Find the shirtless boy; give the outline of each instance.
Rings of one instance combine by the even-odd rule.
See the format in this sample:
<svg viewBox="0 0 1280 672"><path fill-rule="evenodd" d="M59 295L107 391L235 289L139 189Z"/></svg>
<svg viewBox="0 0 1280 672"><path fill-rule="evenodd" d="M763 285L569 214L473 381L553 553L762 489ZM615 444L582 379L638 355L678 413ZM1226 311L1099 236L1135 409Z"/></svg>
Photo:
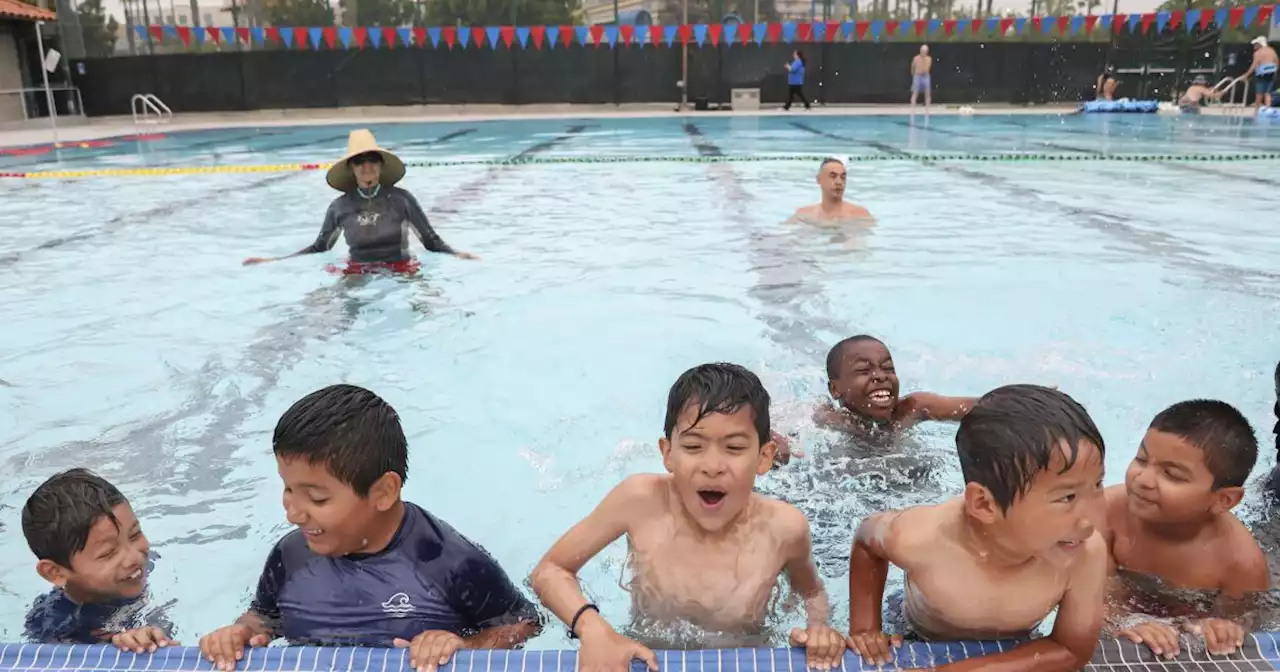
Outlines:
<svg viewBox="0 0 1280 672"><path fill-rule="evenodd" d="M808 627L791 631L792 644L806 647L808 665L821 670L839 666L846 644L843 635L829 627L829 603L812 557L808 522L796 507L753 493L754 478L769 471L775 447L770 438L769 395L753 372L732 364L704 364L683 373L670 390L660 450L668 474L632 475L611 491L595 510L561 537L532 571L532 586L544 604L569 626L570 637L581 638L580 667L585 672L623 672L637 658L658 669L652 650L616 632L584 595L576 576L582 565L624 534L631 554L633 618L647 622L686 623L704 630L739 637L737 645L758 644L770 601L781 574L787 573L791 589L805 599Z"/></svg>
<svg viewBox="0 0 1280 672"><path fill-rule="evenodd" d="M837 406L822 404L815 412L815 421L821 424L856 432L881 428L904 429L924 420L961 420L977 401L975 397L950 397L927 392L917 392L899 398L899 381L891 355L883 342L869 335L856 335L840 341L829 351L826 362L830 393Z"/></svg>
<svg viewBox="0 0 1280 672"><path fill-rule="evenodd" d="M910 103L913 115L918 93L923 93L925 98L925 109L927 115L931 102L931 76L932 58L929 54L929 49L927 45L921 45L919 52L911 61L911 71L912 79Z"/></svg>
<svg viewBox="0 0 1280 672"><path fill-rule="evenodd" d="M1209 400L1193 400L1174 404L1154 418L1125 474L1125 483L1106 489L1107 525L1103 531L1115 568L1157 577L1169 587L1214 592L1230 600L1270 588L1267 559L1252 534L1231 511L1241 501L1245 483L1257 459L1257 438L1245 417L1228 403ZM1227 619L1219 612L1208 618L1183 619L1182 627L1203 637L1210 653L1227 655L1243 643L1247 624L1238 618ZM1179 651L1178 629L1164 622L1151 620L1120 633L1135 642L1147 644L1157 656L1175 657ZM1121 595L1110 603L1121 606L1130 602Z"/></svg>
<svg viewBox="0 0 1280 672"><path fill-rule="evenodd" d="M1033 385L1009 385L985 394L961 423L955 440L966 485L962 496L937 505L876 514L863 521L855 535L850 567L850 645L871 664L889 662L902 636L882 632L881 604L889 562L905 570L904 611L910 633L923 639L960 640L1026 638L1054 608L1058 609L1052 634L998 654L940 666L950 672L999 668L1003 672L1065 672L1083 667L1091 659L1103 621L1103 600L1107 575L1107 548L1101 536L1094 534L1093 520L1100 515L1105 444L1085 409L1061 391Z"/></svg>
<svg viewBox="0 0 1280 672"><path fill-rule="evenodd" d="M844 194L847 182L847 167L842 160L835 158L827 158L819 166L817 181L821 189L821 202L799 208L790 221L814 224L830 223L853 220L870 220L871 216L868 210L861 206L844 200Z"/></svg>

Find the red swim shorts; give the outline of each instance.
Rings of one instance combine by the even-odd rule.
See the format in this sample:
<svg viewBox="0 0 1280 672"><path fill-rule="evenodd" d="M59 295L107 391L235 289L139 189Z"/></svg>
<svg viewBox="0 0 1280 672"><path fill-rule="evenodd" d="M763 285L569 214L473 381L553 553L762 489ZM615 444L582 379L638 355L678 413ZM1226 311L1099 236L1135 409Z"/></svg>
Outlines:
<svg viewBox="0 0 1280 672"><path fill-rule="evenodd" d="M348 261L345 266L327 265L326 270L331 273L343 275L388 274L399 274L410 275L418 272L422 265L416 258L402 261L394 262L373 262L365 263Z"/></svg>

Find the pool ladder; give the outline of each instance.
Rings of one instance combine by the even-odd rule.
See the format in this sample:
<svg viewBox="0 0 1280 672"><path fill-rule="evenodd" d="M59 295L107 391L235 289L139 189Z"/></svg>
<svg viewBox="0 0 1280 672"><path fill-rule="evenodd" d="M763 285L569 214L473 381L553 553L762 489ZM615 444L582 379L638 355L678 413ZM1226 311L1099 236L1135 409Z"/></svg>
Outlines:
<svg viewBox="0 0 1280 672"><path fill-rule="evenodd" d="M1247 114L1247 109L1249 88L1247 79L1229 77L1225 77L1213 87L1212 91L1223 94L1221 100L1223 101L1221 107L1230 114ZM1238 102L1235 94L1238 89L1240 94Z"/></svg>
<svg viewBox="0 0 1280 672"><path fill-rule="evenodd" d="M172 119L173 115L171 109L156 96L149 93L144 94L140 93L132 96L131 103L131 110L136 128L142 124L151 125L166 123Z"/></svg>

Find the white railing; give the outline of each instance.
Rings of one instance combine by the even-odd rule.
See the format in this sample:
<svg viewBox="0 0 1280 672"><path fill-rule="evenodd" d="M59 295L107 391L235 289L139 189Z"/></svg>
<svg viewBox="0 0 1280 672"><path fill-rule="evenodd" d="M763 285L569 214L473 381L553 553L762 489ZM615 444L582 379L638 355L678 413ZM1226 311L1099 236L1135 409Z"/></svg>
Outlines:
<svg viewBox="0 0 1280 672"><path fill-rule="evenodd" d="M1223 108L1232 113L1243 113L1248 103L1248 96L1249 88L1247 79L1241 78L1224 77L1211 89L1215 94L1219 94L1219 99ZM1236 90L1240 93L1238 102L1236 98Z"/></svg>
<svg viewBox="0 0 1280 672"><path fill-rule="evenodd" d="M46 97L45 88L22 88L20 89L0 89L0 96L16 96L20 102L21 111L24 121L42 117L32 112L39 109L39 100ZM55 104L71 115L84 117L84 109L81 95L78 87L61 85L50 87L50 92L55 99ZM57 105L59 100L65 103L61 105ZM61 112L58 116L64 116Z"/></svg>
<svg viewBox="0 0 1280 672"><path fill-rule="evenodd" d="M136 127L143 124L152 125L169 122L173 116L172 110L153 94L135 94L131 99L131 110Z"/></svg>

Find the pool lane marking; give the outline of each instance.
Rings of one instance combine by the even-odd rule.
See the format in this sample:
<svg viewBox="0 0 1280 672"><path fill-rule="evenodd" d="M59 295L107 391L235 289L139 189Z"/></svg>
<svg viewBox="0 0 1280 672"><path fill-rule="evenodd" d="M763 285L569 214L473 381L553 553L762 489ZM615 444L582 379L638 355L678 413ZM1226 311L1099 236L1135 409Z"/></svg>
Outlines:
<svg viewBox="0 0 1280 672"><path fill-rule="evenodd" d="M828 139L871 147L890 154L913 157L922 165L934 168L978 182L1009 195L1012 203L1028 209L1037 214L1044 214L1044 208L1033 207L1021 196L1029 196L1068 219L1078 222L1086 228L1118 238L1155 257L1197 272L1216 288L1237 291L1246 288L1248 293L1257 296L1275 297L1280 274L1236 267L1219 262L1201 261L1202 252L1178 237L1158 230L1134 227L1130 218L1086 207L1068 206L1050 198L1035 188L1020 185L1005 177L938 162L926 156L912 155L898 148L878 142L857 139L820 130L799 122L790 122L793 127ZM1241 284L1246 281L1255 281L1257 286Z"/></svg>
<svg viewBox="0 0 1280 672"><path fill-rule="evenodd" d="M534 158L569 141L594 125L584 124L576 124L567 127L563 133L552 138L536 143L505 159L499 164L489 164L483 174L456 187L435 199L427 213L429 218L434 214L459 214L461 205L474 203L478 198L486 193L500 175L508 172L514 164ZM455 133L452 137L458 137L463 134Z"/></svg>

